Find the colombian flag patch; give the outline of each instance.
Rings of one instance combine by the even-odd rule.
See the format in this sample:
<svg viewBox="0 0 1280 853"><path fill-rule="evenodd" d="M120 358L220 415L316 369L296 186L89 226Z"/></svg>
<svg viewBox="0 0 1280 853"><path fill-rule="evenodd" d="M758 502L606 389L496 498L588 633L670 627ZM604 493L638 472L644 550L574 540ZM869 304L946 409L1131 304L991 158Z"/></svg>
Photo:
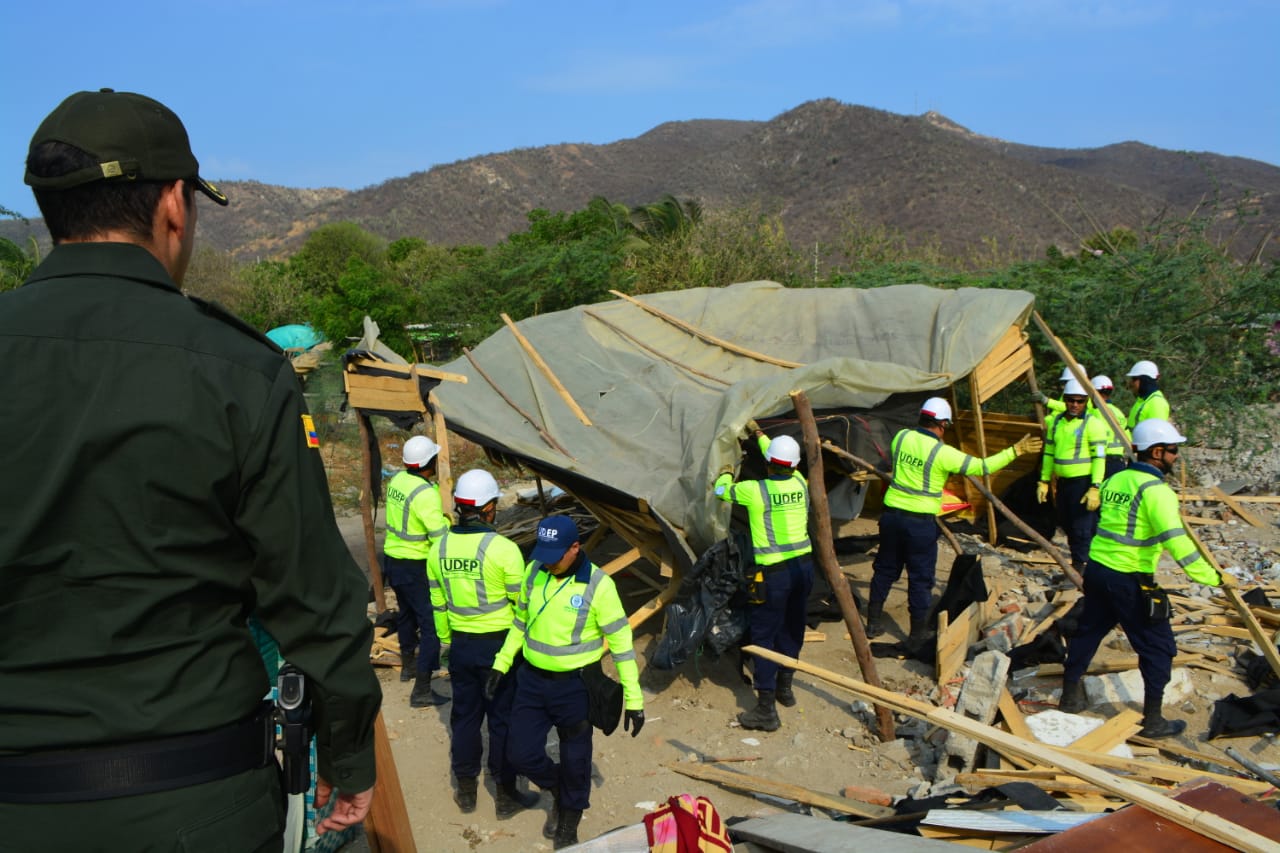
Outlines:
<svg viewBox="0 0 1280 853"><path fill-rule="evenodd" d="M308 414L302 414L301 419L306 443L309 448L319 449L320 443L312 417Z"/></svg>

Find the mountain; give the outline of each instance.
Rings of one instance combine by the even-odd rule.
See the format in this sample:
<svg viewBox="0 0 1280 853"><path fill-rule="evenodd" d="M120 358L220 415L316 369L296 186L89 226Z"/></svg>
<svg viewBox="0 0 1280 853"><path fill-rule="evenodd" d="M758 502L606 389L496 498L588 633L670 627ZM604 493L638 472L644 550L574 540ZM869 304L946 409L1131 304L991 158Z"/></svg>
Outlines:
<svg viewBox="0 0 1280 853"><path fill-rule="evenodd" d="M805 103L769 121L695 120L663 124L638 137L603 145L565 143L479 156L398 178L358 191L293 189L252 182L224 182L231 204L227 209L201 207L201 241L248 260L294 252L312 228L328 222L353 221L389 239L415 235L440 244L492 244L525 227L529 209L578 210L596 195L631 206L652 202L667 193L699 201L705 210L755 205L780 215L792 242L800 248L836 241L850 215L865 225L883 224L906 234L914 244L931 241L953 255L1039 257L1050 244L1074 252L1090 234L1122 226L1140 230L1161 217L1179 219L1196 210L1212 217L1217 237L1238 231L1231 248L1244 258L1280 226L1280 168L1261 162L1209 153L1176 152L1129 141L1094 149L1058 149L1022 145L977 134L936 113L906 116L826 99ZM7 223L0 233L13 237L17 223Z"/></svg>

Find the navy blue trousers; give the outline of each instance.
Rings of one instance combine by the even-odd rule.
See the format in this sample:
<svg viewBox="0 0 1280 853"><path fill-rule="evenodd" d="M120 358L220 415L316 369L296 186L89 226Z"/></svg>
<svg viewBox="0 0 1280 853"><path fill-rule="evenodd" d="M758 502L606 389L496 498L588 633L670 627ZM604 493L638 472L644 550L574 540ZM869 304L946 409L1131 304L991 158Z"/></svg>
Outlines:
<svg viewBox="0 0 1280 853"><path fill-rule="evenodd" d="M492 701L484 698L483 688L494 659L503 644L506 632L481 635L453 631L449 667L453 698L450 716L452 769L456 777L478 777L483 753L482 726L487 722L489 745L487 767L490 775L503 784L515 783L516 773L507 756L509 721L515 694L515 677L512 673L502 678ZM517 669L521 661L518 656L512 668Z"/></svg>
<svg viewBox="0 0 1280 853"><path fill-rule="evenodd" d="M425 560L404 559L384 555L384 573L387 581L395 593L399 606L399 616L397 622L398 639L402 650L418 647L416 669L417 673L430 673L439 668L440 644L435 631L426 572Z"/></svg>
<svg viewBox="0 0 1280 853"><path fill-rule="evenodd" d="M798 658L802 649L806 624L808 598L813 585L813 563L810 555L806 554L763 569L766 587L764 604L749 606L750 638L752 643L786 656ZM753 685L755 690L775 690L779 664L761 658L755 658L753 666Z"/></svg>
<svg viewBox="0 0 1280 853"><path fill-rule="evenodd" d="M1139 658L1139 669L1143 678L1145 698L1161 697L1171 677L1172 662L1177 650L1169 620L1148 622L1139 589L1141 580L1150 580L1151 576L1144 573L1120 573L1091 560L1084 571L1085 604L1077 632L1069 641L1064 669L1064 681L1073 682L1081 679L1105 635L1117 625L1121 626Z"/></svg>
<svg viewBox="0 0 1280 853"><path fill-rule="evenodd" d="M1081 501L1092 484L1090 476L1067 478L1058 477L1055 499L1057 523L1066 535L1073 565L1079 568L1089 562L1089 548L1098 523L1098 511L1088 511Z"/></svg>
<svg viewBox="0 0 1280 853"><path fill-rule="evenodd" d="M516 688L508 735L508 757L515 770L543 789L559 789L558 801L561 808L581 811L589 808L592 746L592 728L588 720L588 700L586 686L580 677L553 680L544 677L526 664L515 673ZM553 726L557 728L560 744L558 766L546 753L547 735Z"/></svg>
<svg viewBox="0 0 1280 853"><path fill-rule="evenodd" d="M873 562L873 575L870 585L870 602L883 603L905 568L908 576L907 586L909 613L919 618L926 616L932 605L932 594L936 573L938 528L935 516L909 513L886 507L879 520L879 544L877 554Z"/></svg>

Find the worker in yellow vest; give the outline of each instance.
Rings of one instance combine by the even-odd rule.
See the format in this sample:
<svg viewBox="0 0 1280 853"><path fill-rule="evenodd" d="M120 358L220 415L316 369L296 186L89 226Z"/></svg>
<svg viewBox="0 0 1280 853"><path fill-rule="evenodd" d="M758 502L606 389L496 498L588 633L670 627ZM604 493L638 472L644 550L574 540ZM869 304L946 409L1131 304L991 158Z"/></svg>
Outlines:
<svg viewBox="0 0 1280 853"><path fill-rule="evenodd" d="M515 773L507 754L509 720L514 694L514 679L503 679L492 699L485 699L484 687L490 670L511 626L525 566L519 546L493 529L501 491L491 473L476 468L463 473L455 483L453 498L458 521L432 544L426 564L436 633L441 643L450 645L449 668L453 702L450 713L451 767L456 780L455 800L463 814L475 811L483 750L482 727L487 721L489 774L496 784L495 802L497 818L504 819L538 803L538 795L519 792Z"/></svg>
<svg viewBox="0 0 1280 853"><path fill-rule="evenodd" d="M755 565L749 571L749 631L752 644L798 659L803 646L808 597L813 585L812 549L808 529L809 494L805 477L797 470L801 458L800 447L793 437L782 434L770 440L753 420L746 424L766 462L767 478L733 482L732 466L722 470L712 486L718 499L744 506L747 511ZM775 705L794 706L793 671L763 658L755 658L753 666L753 686L757 695L757 706L737 716L743 728L773 732L781 726Z"/></svg>
<svg viewBox="0 0 1280 853"><path fill-rule="evenodd" d="M1106 418L1102 418L1108 434L1105 456L1104 479L1110 477L1124 469L1127 463L1126 459L1131 442L1131 434L1125 426L1126 416L1117 406L1110 402L1114 389L1114 384L1108 376L1100 374L1091 378L1091 384L1103 400L1115 421L1121 427L1121 434L1117 435Z"/></svg>
<svg viewBox="0 0 1280 853"><path fill-rule="evenodd" d="M1088 397L1083 386L1073 378L1066 385L1063 397L1067 411L1052 416L1048 422L1040 481L1037 486L1037 501L1043 503L1048 502L1051 480L1056 477L1057 483L1054 502L1058 524L1066 534L1073 566L1078 571L1082 571L1088 559L1088 549L1096 528L1100 486L1105 474L1105 452L1111 433L1104 425L1101 415L1086 410Z"/></svg>
<svg viewBox="0 0 1280 853"><path fill-rule="evenodd" d="M908 606L910 619L909 650L918 650L926 640L936 571L938 529L936 519L942 511L943 488L952 473L978 476L997 473L1022 454L1038 453L1044 444L1039 437L1029 433L1012 446L981 460L943 443L942 436L953 420L950 403L939 397L931 397L921 407L916 428L900 430L891 442L892 477L884 497L884 508L879 521L879 548L874 560L867 616L867 635L873 637L884 633L884 607L891 589L906 568L908 579Z"/></svg>
<svg viewBox="0 0 1280 853"><path fill-rule="evenodd" d="M1128 415L1126 424L1130 432L1141 421L1152 418L1166 420L1170 420L1170 406L1159 386L1159 369L1154 362L1147 360L1140 360L1133 365L1126 376L1135 399Z"/></svg>
<svg viewBox="0 0 1280 853"><path fill-rule="evenodd" d="M1165 550L1193 581L1210 586L1235 586L1233 577L1219 573L1200 553L1181 521L1179 497L1164 481L1185 438L1165 419L1146 419L1132 430L1137 460L1104 483L1101 492L1101 514L1084 575L1084 608L1077 630L1068 643L1059 710L1072 713L1084 710L1087 704L1082 679L1101 641L1117 625L1121 626L1138 657L1144 688L1142 737L1161 738L1174 736L1185 730L1186 722L1166 720L1162 715L1163 692L1170 679L1176 648L1166 599L1153 578L1161 552Z"/></svg>
<svg viewBox="0 0 1280 853"><path fill-rule="evenodd" d="M520 590L513 622L485 683L485 696L495 697L519 653L526 663L515 671L515 695L508 736L508 755L515 770L554 795L553 805L542 831L557 850L577 843L577 832L583 811L590 807L592 727L588 714L588 691L583 677L598 678L606 640L622 686L625 728L637 737L645 721L631 628L612 578L596 567L581 548L577 526L568 516L549 516L538 524L536 544ZM547 735L554 725L559 737L559 765L549 759L545 748Z"/></svg>
<svg viewBox="0 0 1280 853"><path fill-rule="evenodd" d="M1065 411L1065 402L1060 398L1049 398L1042 392L1037 391L1034 396L1035 400L1044 406L1050 415ZM1059 380L1064 387L1074 376L1070 367L1064 367ZM1088 372L1084 365L1077 363L1076 367L1083 376L1088 376Z"/></svg>
<svg viewBox="0 0 1280 853"><path fill-rule="evenodd" d="M386 531L384 546L384 577L396 594L399 610L397 629L401 653L401 681L415 680L408 702L413 709L445 704L449 698L431 688L432 673L439 667L440 643L435 632L426 575L426 560L431 544L448 529L449 519L443 512L438 486L434 481L439 446L427 436L412 436L405 443L401 453L405 470L397 473L387 482L385 503Z"/></svg>

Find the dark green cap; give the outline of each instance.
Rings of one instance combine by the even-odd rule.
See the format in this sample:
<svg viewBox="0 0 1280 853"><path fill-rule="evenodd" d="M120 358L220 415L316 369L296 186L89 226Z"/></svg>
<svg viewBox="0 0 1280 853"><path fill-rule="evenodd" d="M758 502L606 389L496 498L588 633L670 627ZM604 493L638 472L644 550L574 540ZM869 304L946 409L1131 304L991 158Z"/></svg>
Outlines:
<svg viewBox="0 0 1280 853"><path fill-rule="evenodd" d="M143 95L104 88L97 92L79 92L68 97L42 122L32 138L31 149L45 142L59 142L76 147L98 160L97 165L59 176L45 177L34 175L28 167L24 180L27 185L40 190L63 190L100 180L147 180L152 181L193 180L198 188L216 203L226 206L229 200L217 187L198 176L198 162L192 152L185 127L174 112L159 102Z"/></svg>

